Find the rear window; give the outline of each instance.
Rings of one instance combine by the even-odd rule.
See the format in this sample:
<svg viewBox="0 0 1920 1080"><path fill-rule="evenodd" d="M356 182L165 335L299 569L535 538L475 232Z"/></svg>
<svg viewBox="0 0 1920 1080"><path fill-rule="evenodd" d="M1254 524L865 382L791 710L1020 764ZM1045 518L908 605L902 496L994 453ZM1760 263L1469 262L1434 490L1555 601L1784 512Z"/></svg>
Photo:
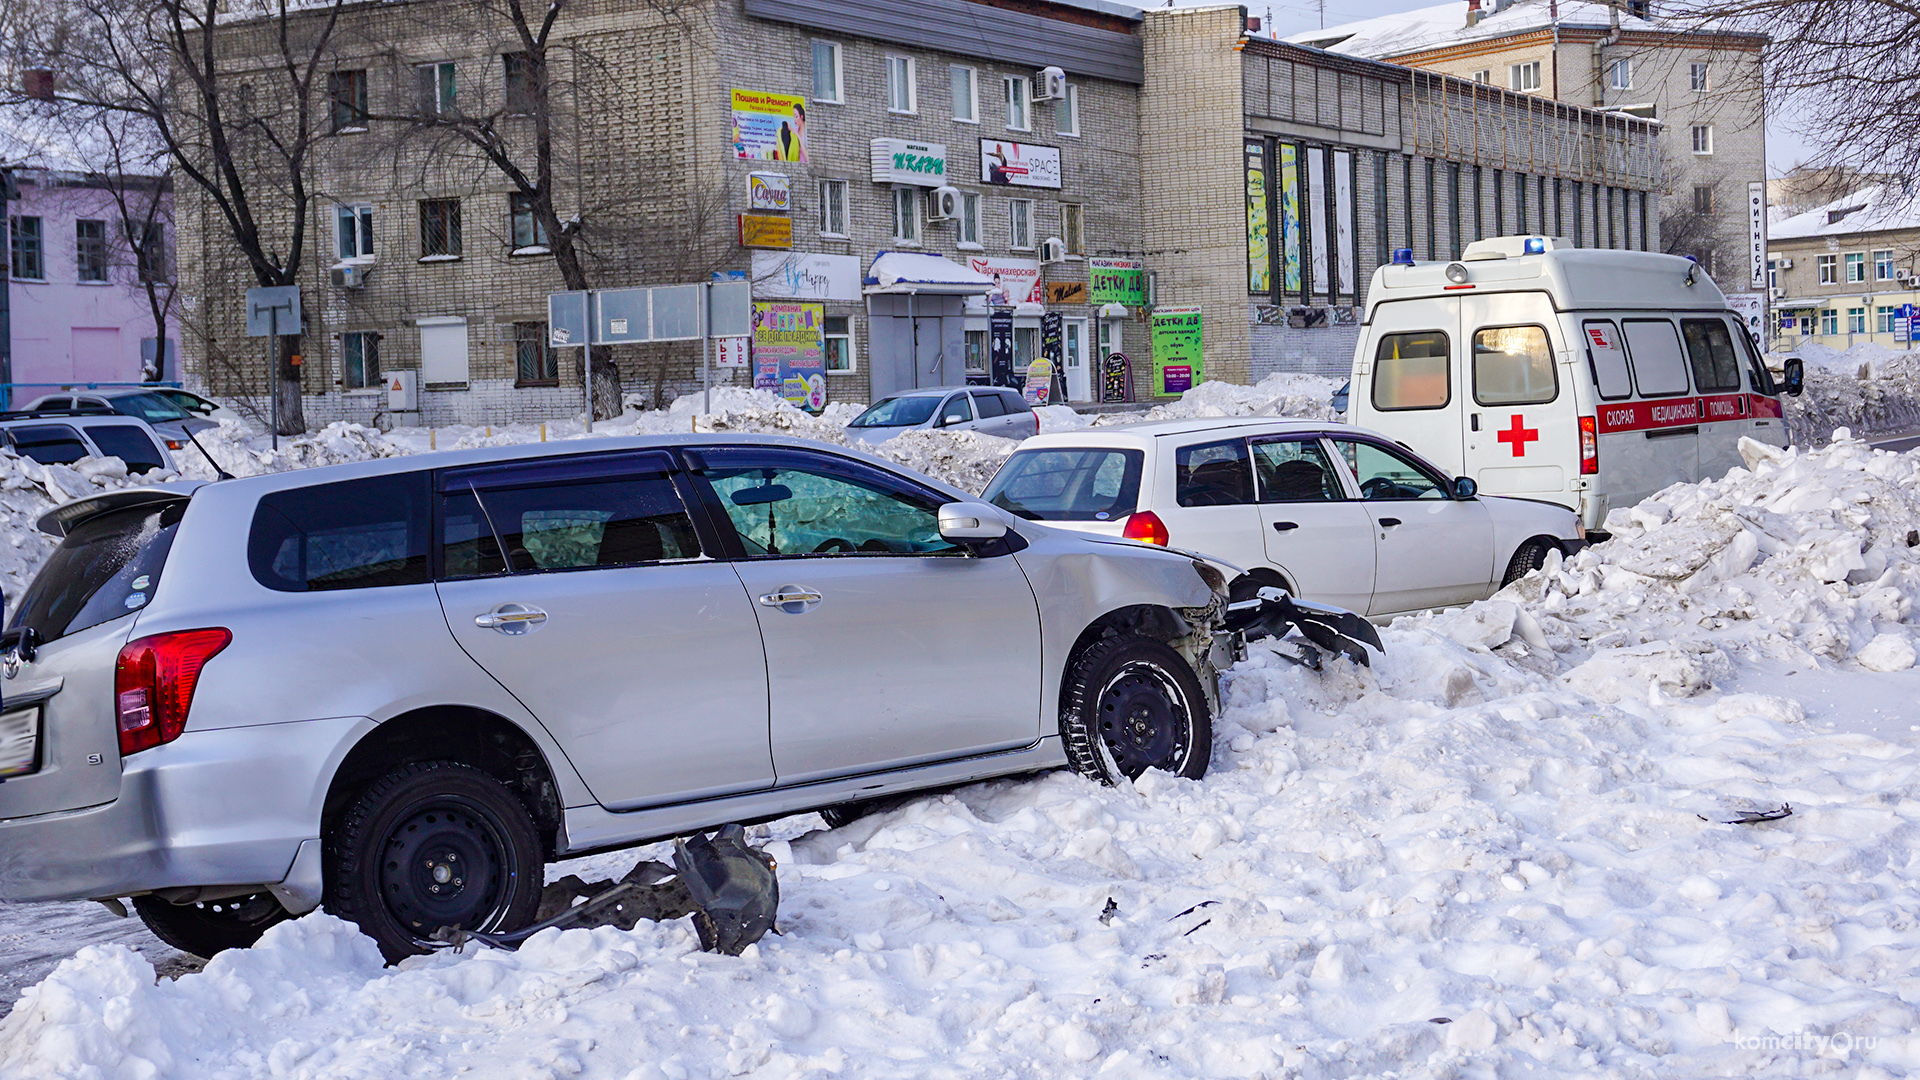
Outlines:
<svg viewBox="0 0 1920 1080"><path fill-rule="evenodd" d="M1739 366L1731 336L1725 323L1718 319L1686 319L1681 323L1696 390L1701 393L1729 393L1741 390Z"/></svg>
<svg viewBox="0 0 1920 1080"><path fill-rule="evenodd" d="M101 514L81 522L62 540L23 595L10 626L34 628L46 642L113 620L145 606L158 582L187 501L182 499Z"/></svg>
<svg viewBox="0 0 1920 1080"><path fill-rule="evenodd" d="M8 440L21 455L43 464L70 464L88 455L90 451L72 427L65 425L46 425L11 428L7 433Z"/></svg>
<svg viewBox="0 0 1920 1080"><path fill-rule="evenodd" d="M1376 352L1371 398L1374 409L1385 411L1439 408L1448 405L1450 398L1449 341L1444 331L1388 334L1381 338Z"/></svg>
<svg viewBox="0 0 1920 1080"><path fill-rule="evenodd" d="M1120 520L1135 511L1144 459L1144 451L1106 448L1023 450L1012 455L982 495L986 501L1025 518L1036 520L1077 521Z"/></svg>
<svg viewBox="0 0 1920 1080"><path fill-rule="evenodd" d="M255 512L249 543L249 560L253 576L264 586L283 592L320 591L425 583L429 581L429 485L427 473L418 472L316 485L263 495Z"/></svg>
<svg viewBox="0 0 1920 1080"><path fill-rule="evenodd" d="M145 431L131 424L96 424L89 428L88 433L103 454L119 458L126 463L131 472L143 473L166 465L159 449Z"/></svg>
<svg viewBox="0 0 1920 1080"><path fill-rule="evenodd" d="M1549 403L1557 397L1557 378L1547 334L1539 325L1479 329L1474 335L1472 360L1475 399L1481 405L1524 405Z"/></svg>
<svg viewBox="0 0 1920 1080"><path fill-rule="evenodd" d="M1015 392L1003 390L996 393L1001 398L1008 414L1032 413L1031 407L1021 395Z"/></svg>
<svg viewBox="0 0 1920 1080"><path fill-rule="evenodd" d="M134 416L151 423L161 423L185 419L190 416L183 408L174 402L152 391L133 394L122 395L107 399L112 410L123 415Z"/></svg>
<svg viewBox="0 0 1920 1080"><path fill-rule="evenodd" d="M1183 507L1247 504L1253 502L1253 476L1245 439L1225 441L1181 447L1176 453L1176 502Z"/></svg>
<svg viewBox="0 0 1920 1080"><path fill-rule="evenodd" d="M1665 320L1630 320L1623 320L1623 331L1627 345L1630 364L1638 391L1643 396L1654 397L1684 395L1688 390L1687 373L1679 336L1673 324Z"/></svg>
<svg viewBox="0 0 1920 1080"><path fill-rule="evenodd" d="M979 416L984 419L1004 415L1006 411L1006 404L1004 399L996 393L986 392L976 392L974 395Z"/></svg>

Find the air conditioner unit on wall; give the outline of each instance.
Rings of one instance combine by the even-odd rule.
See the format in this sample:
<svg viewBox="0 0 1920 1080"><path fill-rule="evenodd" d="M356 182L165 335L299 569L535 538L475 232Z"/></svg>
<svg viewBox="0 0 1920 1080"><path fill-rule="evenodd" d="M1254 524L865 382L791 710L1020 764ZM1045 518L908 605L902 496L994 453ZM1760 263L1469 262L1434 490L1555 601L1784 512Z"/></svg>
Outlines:
<svg viewBox="0 0 1920 1080"><path fill-rule="evenodd" d="M1064 240L1057 237L1050 237L1042 241L1040 248L1040 263L1055 263L1064 262L1066 255L1066 249Z"/></svg>
<svg viewBox="0 0 1920 1080"><path fill-rule="evenodd" d="M938 222L953 220L959 216L961 195L957 188L949 186L941 186L931 190L928 194L929 221Z"/></svg>
<svg viewBox="0 0 1920 1080"><path fill-rule="evenodd" d="M1788 258L1777 260L1777 268L1783 270L1791 270L1794 264L1792 259Z"/></svg>
<svg viewBox="0 0 1920 1080"><path fill-rule="evenodd" d="M332 267L329 272L330 282L334 287L346 289L356 289L364 287L367 268L358 265L346 264Z"/></svg>
<svg viewBox="0 0 1920 1080"><path fill-rule="evenodd" d="M1050 66L1041 70L1036 77L1034 101L1055 101L1064 99L1066 95L1066 76L1064 70L1056 66Z"/></svg>
<svg viewBox="0 0 1920 1080"><path fill-rule="evenodd" d="M1914 273L1911 269L1900 267L1894 269L1893 273L1895 281L1909 281L1914 277Z"/></svg>

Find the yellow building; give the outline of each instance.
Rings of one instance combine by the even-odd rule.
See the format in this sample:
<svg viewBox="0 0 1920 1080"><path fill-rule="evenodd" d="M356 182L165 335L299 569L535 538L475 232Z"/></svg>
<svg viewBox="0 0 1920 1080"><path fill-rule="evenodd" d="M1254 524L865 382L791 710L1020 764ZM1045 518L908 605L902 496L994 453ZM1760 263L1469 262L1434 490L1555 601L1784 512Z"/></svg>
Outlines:
<svg viewBox="0 0 1920 1080"><path fill-rule="evenodd" d="M1810 341L1840 349L1866 341L1906 349L1916 335L1903 308L1920 302L1920 270L1916 270L1916 256L1920 254L1920 202L1910 185L1884 184L1870 186L1769 226L1768 270L1773 321L1772 348L1789 349Z"/></svg>

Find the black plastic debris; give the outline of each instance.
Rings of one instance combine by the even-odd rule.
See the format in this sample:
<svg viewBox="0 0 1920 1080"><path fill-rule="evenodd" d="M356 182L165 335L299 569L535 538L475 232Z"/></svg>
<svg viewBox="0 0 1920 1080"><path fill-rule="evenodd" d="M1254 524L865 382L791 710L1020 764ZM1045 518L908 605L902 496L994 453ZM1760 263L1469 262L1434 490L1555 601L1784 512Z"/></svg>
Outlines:
<svg viewBox="0 0 1920 1080"><path fill-rule="evenodd" d="M1345 655L1358 664L1371 665L1367 646L1384 654L1384 647L1376 628L1363 617L1341 609L1294 598L1275 588L1264 587L1253 598L1229 604L1224 625L1227 630L1241 633L1248 642L1269 638L1282 639L1292 630L1298 630L1305 639L1321 649ZM1289 657L1310 668L1319 669L1319 655L1307 648L1301 657Z"/></svg>

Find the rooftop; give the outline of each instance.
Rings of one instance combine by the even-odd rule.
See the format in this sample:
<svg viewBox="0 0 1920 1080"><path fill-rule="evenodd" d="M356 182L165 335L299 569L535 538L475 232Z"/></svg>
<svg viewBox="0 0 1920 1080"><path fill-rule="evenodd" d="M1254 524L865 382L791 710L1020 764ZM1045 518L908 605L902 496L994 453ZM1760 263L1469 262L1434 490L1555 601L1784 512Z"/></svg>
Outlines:
<svg viewBox="0 0 1920 1080"><path fill-rule="evenodd" d="M1770 225L1767 231L1770 241L1920 229L1920 191L1897 184L1880 184L1866 187L1821 206Z"/></svg>
<svg viewBox="0 0 1920 1080"><path fill-rule="evenodd" d="M1609 30L1616 24L1623 30L1656 31L1671 30L1656 21L1631 15L1619 7L1592 0L1559 0L1556 21L1551 0L1518 0L1497 10L1497 0L1482 0L1482 14L1475 26L1467 26L1467 4L1461 0L1295 34L1286 41L1354 56L1386 58L1546 29L1552 27Z"/></svg>

